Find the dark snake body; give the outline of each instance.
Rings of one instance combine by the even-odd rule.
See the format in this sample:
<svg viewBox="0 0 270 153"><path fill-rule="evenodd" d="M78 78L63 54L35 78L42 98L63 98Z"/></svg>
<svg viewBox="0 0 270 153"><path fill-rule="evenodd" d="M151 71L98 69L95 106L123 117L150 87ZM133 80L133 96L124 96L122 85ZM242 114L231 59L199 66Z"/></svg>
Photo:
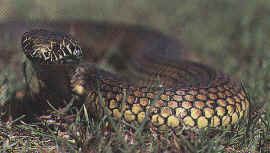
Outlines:
<svg viewBox="0 0 270 153"><path fill-rule="evenodd" d="M119 72L115 73L107 72L99 68L85 59L92 54L90 50L82 52L81 48L78 43L71 35L58 32L53 32L45 30L33 30L24 34L22 40L22 47L26 56L30 59L36 75L32 81L37 83L38 90L31 90L38 96L40 100L48 100L56 103L60 101L71 99L75 95L84 98L89 112L96 117L102 117L106 112L114 117L123 119L129 123L139 124L143 122L145 117L151 124L155 128L161 130L169 128L172 129L182 129L183 126L194 128L229 126L234 124L247 114L249 103L247 97L239 83L233 80L223 73L215 70L207 66L186 60L180 56L181 46L175 40L159 34L153 31L147 32L151 35L145 35L148 39L136 39L130 38L129 42L121 44L127 40L116 41L115 44L120 43L120 57L125 58L115 67L120 67ZM119 40L117 37L117 30L109 29L100 29L96 27L94 30L108 31ZM139 45L130 49L129 43L134 43ZM134 33L143 36L143 32L138 31ZM104 34L96 31L92 35ZM117 58L119 53L112 52ZM100 41L102 41L103 36L100 36Z"/></svg>

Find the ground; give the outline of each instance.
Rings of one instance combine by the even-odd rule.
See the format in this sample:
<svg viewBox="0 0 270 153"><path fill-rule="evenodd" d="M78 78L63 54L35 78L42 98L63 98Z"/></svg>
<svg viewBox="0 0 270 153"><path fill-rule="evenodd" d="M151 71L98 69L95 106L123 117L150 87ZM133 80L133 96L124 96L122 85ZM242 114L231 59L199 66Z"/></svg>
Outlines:
<svg viewBox="0 0 270 153"><path fill-rule="evenodd" d="M269 47L269 22L268 18L270 10L269 2L260 0L255 1L249 0L244 2L231 0L223 1L205 0L207 1L192 0L172 1L168 2L160 0L144 2L140 1L128 2L120 0L112 2L100 1L83 1L79 3L71 1L43 2L39 1L19 2L3 0L0 4L0 19L2 24L6 25L15 21L37 21L41 20L52 21L63 19L73 20L77 19L118 22L144 25L157 29L184 42L192 56L193 60L206 64L223 71L236 79L241 80L250 98L251 104L249 116L237 126L229 129L202 131L195 133L183 130L178 137L173 135L168 138L158 138L149 131L138 130L139 136L135 136L132 132L118 127L124 126L117 123L109 128L104 121L93 121L87 114L83 107L79 110L69 108L60 110L52 109L50 113L42 116L35 116L27 104L28 100L23 97L26 93L23 71L24 59L19 45L15 43L21 38L18 32L16 40L8 35L14 30L7 31L0 28L0 45L1 49L0 56L0 98L2 118L0 128L0 134L1 152L7 152L14 148L20 149L16 152L29 152L35 150L43 152L162 152L268 152L270 128L269 117ZM75 118L70 111L78 113ZM17 28L12 23L10 27Z"/></svg>

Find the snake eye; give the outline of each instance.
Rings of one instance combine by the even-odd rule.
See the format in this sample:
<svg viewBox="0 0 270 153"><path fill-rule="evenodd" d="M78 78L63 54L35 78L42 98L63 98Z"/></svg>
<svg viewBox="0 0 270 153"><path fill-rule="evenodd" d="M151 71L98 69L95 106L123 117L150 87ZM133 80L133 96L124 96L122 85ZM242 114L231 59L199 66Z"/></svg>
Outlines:
<svg viewBox="0 0 270 153"><path fill-rule="evenodd" d="M38 30L34 30L24 33L22 40L22 47L26 56L33 62L43 64L51 64L72 63L77 63L82 55L82 51L81 48L78 43L77 40L73 39L71 35L59 32L54 32L46 30L40 29L36 29Z"/></svg>
<svg viewBox="0 0 270 153"><path fill-rule="evenodd" d="M76 47L73 53L74 56L82 56L82 51L80 47Z"/></svg>

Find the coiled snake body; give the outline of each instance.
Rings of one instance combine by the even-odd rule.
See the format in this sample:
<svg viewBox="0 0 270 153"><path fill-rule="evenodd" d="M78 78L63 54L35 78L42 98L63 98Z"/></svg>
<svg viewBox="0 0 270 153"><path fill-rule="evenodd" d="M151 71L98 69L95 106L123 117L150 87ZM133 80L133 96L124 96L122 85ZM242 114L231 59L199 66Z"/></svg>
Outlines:
<svg viewBox="0 0 270 153"><path fill-rule="evenodd" d="M239 83L232 80L224 74L204 65L182 59L169 50L169 47L162 48L162 43L170 39L165 39L159 42L160 46L145 47L145 49L130 53L124 53L128 59L124 66L127 68L120 72L115 74L100 69L94 64L82 59L89 51L83 52L78 43L71 35L58 32L37 29L24 33L22 40L22 47L25 54L31 62L37 74L38 91L31 91L38 95L42 100L47 99L53 102L69 99L75 95L83 97L86 102L89 112L93 115L99 117L107 113L111 115L115 118L120 118L130 123L139 124L143 122L145 117L153 127L159 130L168 129L180 129L184 126L194 128L229 126L235 123L247 114L249 103L247 97Z"/></svg>

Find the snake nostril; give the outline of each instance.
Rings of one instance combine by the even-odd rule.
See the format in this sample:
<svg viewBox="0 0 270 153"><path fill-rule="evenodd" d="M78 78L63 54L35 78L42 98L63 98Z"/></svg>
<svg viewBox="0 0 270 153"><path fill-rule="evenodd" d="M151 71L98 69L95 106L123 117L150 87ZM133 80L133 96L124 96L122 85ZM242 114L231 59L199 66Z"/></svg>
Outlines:
<svg viewBox="0 0 270 153"><path fill-rule="evenodd" d="M25 54L32 62L46 64L68 63L76 62L80 60L80 57L82 57L82 51L77 41L78 40L73 39L71 35L59 32L55 32L42 29L37 29L26 32L25 32L22 39L22 47Z"/></svg>
<svg viewBox="0 0 270 153"><path fill-rule="evenodd" d="M151 39L143 40L142 49L138 46L134 49L127 49L128 59L131 63L124 63L131 69L126 71L128 78L121 78L122 74L117 73L118 76L97 68L94 63L81 62L82 55L90 52L83 52L77 41L71 35L59 32L55 32L39 29L27 32L23 35L22 42L22 47L26 56L33 62L39 72L39 79L44 88L44 95L40 96L47 101L48 96L53 101L68 99L75 94L77 96L85 96L90 105L88 109L97 114L101 114L105 105L114 117L122 117L127 122L142 122L149 109L149 120L155 128L163 129L167 127L174 128L181 127L180 122L189 127L195 127L202 128L210 126L216 127L232 125L242 117L248 110L249 103L247 97L243 91L233 89L239 86L232 86L232 81L225 75L214 70L206 66L186 60L177 58L174 53L169 54L167 49L171 49L172 44L167 37L151 37ZM119 44L124 43L129 47L130 43L135 44L139 42L131 42L123 39ZM158 45L149 43L158 39ZM126 104L123 105L123 99L126 99ZM148 50L154 46L154 50ZM119 114L123 109L123 115ZM106 46L105 41L101 41ZM176 50L181 50L181 48L176 48ZM98 96L99 92L102 96Z"/></svg>

